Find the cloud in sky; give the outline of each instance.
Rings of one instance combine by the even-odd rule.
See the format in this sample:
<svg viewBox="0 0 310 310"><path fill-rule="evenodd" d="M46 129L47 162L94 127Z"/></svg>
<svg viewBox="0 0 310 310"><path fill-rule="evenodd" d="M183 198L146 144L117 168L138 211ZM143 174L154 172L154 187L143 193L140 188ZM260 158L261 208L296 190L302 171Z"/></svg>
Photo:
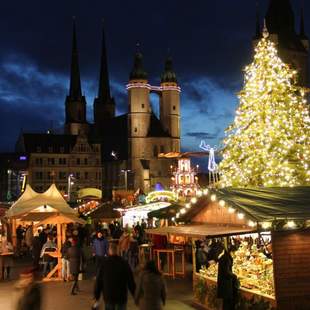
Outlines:
<svg viewBox="0 0 310 310"><path fill-rule="evenodd" d="M64 101L68 92L69 76L61 73L43 70L32 60L22 55L11 55L10 57L2 58L0 64L1 73L0 80L0 137L2 150L13 150L16 139L21 130L28 131L44 131L51 127L51 122L54 129L62 128L64 120ZM182 145L183 149L197 150L200 139L205 139L210 144L219 144L219 138L223 136L224 129L232 121L236 104L235 90L226 89L209 77L194 77L189 81L182 82L181 105ZM82 88L87 100L87 108L88 120L92 122L93 116L92 104L97 92L98 80L83 77L82 82ZM127 112L127 92L124 84L116 80L111 80L111 90L117 104L117 113L121 114ZM150 95L153 108L158 109L158 97Z"/></svg>
<svg viewBox="0 0 310 310"><path fill-rule="evenodd" d="M225 129L233 120L235 111L237 104L237 100L236 93L238 89L231 89L225 88L211 78L209 77L199 77L188 82L185 82L182 88L182 96L181 103L182 115L181 120L182 124L182 134L183 138L182 143L182 148L193 150L193 151L198 149L200 140L204 139L208 144L215 145L219 145L224 134ZM240 88L242 85L235 84Z"/></svg>

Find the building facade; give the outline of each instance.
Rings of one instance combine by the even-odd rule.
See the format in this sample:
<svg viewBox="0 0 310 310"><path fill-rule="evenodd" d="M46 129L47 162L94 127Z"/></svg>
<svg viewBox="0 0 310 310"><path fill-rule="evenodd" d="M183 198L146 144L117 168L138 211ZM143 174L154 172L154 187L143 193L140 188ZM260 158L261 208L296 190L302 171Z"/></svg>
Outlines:
<svg viewBox="0 0 310 310"><path fill-rule="evenodd" d="M55 183L60 191L64 194L68 194L68 182L71 182L70 187L72 192L70 193L74 198L74 195L79 189L92 187L102 189L102 175L101 152L100 144L90 143L89 139L84 135L71 135L46 133L48 134L22 134L17 144L17 150L26 154L28 160L27 173L28 183L32 186L35 191L42 192L49 188L51 183Z"/></svg>
<svg viewBox="0 0 310 310"><path fill-rule="evenodd" d="M309 40L305 32L304 23L303 7L300 11L299 22L299 28L296 32L295 25L295 15L290 0L270 0L268 8L265 17L266 26L271 39L277 46L279 53L279 55L283 61L299 72L299 82L300 86L309 87ZM256 32L253 42L255 47L262 34L261 23L259 18L259 14L257 11Z"/></svg>

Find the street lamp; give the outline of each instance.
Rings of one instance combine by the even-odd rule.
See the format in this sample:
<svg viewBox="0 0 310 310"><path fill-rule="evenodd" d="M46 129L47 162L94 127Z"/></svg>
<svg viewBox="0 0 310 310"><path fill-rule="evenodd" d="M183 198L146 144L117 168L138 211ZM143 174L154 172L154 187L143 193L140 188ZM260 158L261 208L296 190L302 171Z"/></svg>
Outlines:
<svg viewBox="0 0 310 310"><path fill-rule="evenodd" d="M124 173L125 185L126 192L128 189L128 172L132 171L128 169L122 169L121 172Z"/></svg>
<svg viewBox="0 0 310 310"><path fill-rule="evenodd" d="M68 179L68 198L67 196L69 203L71 199L71 189L73 184L74 186L74 178L73 174L69 174Z"/></svg>

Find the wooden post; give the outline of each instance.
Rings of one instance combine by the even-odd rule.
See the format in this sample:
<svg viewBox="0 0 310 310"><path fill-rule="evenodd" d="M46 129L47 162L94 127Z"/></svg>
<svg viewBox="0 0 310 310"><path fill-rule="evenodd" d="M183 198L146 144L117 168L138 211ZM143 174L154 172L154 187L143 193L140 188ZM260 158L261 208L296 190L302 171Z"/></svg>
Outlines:
<svg viewBox="0 0 310 310"><path fill-rule="evenodd" d="M12 219L12 243L15 250L17 245L16 230L16 219Z"/></svg>
<svg viewBox="0 0 310 310"><path fill-rule="evenodd" d="M61 252L62 241L61 224L59 223L57 223L57 246L58 256L57 260L58 266L58 278L61 278Z"/></svg>

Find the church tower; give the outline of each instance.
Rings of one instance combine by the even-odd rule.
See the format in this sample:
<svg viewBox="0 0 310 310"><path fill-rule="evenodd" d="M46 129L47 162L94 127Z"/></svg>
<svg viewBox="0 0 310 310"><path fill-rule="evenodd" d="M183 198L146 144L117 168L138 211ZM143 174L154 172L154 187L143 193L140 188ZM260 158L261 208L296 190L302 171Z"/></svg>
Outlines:
<svg viewBox="0 0 310 310"><path fill-rule="evenodd" d="M265 17L266 21L266 25L271 38L277 45L279 52L279 54L283 61L289 64L299 72L299 84L302 86L307 86L309 82L308 62L309 58L309 41L304 30L303 10L301 16L299 33L297 34L295 30L295 17L290 0L270 0L268 9ZM254 44L256 44L258 37L254 38Z"/></svg>
<svg viewBox="0 0 310 310"><path fill-rule="evenodd" d="M165 131L167 131L170 136L173 140L172 151L179 152L180 150L180 88L178 85L176 75L173 69L172 59L170 56L166 59L164 71L161 77L161 87L162 89L160 103L160 120Z"/></svg>
<svg viewBox="0 0 310 310"><path fill-rule="evenodd" d="M129 101L129 136L133 138L143 138L147 136L150 124L151 109L150 104L149 98L150 90L150 86L147 79L147 73L144 69L143 64L143 56L138 50L135 55L133 68L130 74L129 80L129 84L127 85Z"/></svg>
<svg viewBox="0 0 310 310"><path fill-rule="evenodd" d="M105 39L105 35L104 26L103 24L102 35L101 63L100 67L99 82L98 95L94 101L94 121L96 129L102 128L104 122L115 117L115 105L114 98L111 97L110 88L108 68L107 57L107 53Z"/></svg>
<svg viewBox="0 0 310 310"><path fill-rule="evenodd" d="M75 18L73 21L73 27L72 50L71 66L70 83L69 94L66 98L65 105L65 133L75 135L82 133L84 134L88 132L88 124L86 118L86 101L85 96L82 95L80 75L78 54L76 32Z"/></svg>

